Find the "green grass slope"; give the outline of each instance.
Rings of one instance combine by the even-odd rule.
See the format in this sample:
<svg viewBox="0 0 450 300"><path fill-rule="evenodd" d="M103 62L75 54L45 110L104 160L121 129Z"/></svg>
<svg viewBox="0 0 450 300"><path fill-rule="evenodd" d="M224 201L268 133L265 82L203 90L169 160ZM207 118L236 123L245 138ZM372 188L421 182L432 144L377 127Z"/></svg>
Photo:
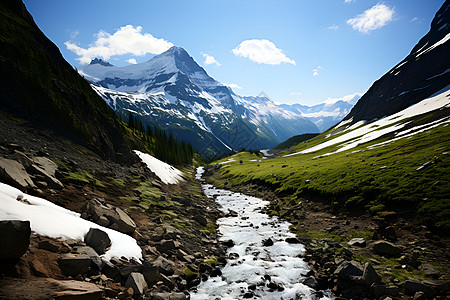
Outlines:
<svg viewBox="0 0 450 300"><path fill-rule="evenodd" d="M316 198L327 201L337 209L348 210L366 210L375 215L390 210L415 213L430 225L445 230L450 229L450 185L448 179L450 168L450 129L448 123L429 130L373 148L367 147L389 140L390 136L386 136L371 142L360 145L352 149L328 155L323 155L336 150L335 145L315 152L284 157L283 155L309 148L326 140L327 132L312 139L303 142L286 151L278 153L275 158L263 159L247 152L238 153L233 157L235 161L224 164L221 169L222 175L229 178L235 184L256 183L272 187L281 196L287 199L307 197ZM420 124L433 115L416 117L410 124ZM448 109L439 113L448 115Z"/></svg>

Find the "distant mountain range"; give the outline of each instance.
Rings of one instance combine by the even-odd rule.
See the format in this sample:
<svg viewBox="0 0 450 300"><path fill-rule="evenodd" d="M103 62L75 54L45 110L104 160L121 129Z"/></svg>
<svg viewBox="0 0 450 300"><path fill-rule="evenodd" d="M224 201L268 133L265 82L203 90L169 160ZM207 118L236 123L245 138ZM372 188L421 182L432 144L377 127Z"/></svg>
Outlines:
<svg viewBox="0 0 450 300"><path fill-rule="evenodd" d="M242 148L251 149L259 149L270 148L297 134L319 132L318 128L313 122L293 111L282 108L265 96L255 97L243 97L236 94L228 87L210 77L203 68L198 65L182 47L172 47L167 51L143 63L121 67L117 67L96 58L90 64L79 66L79 73L91 82L94 89L119 116L126 118L131 113L139 115L144 124L171 131L178 139L190 142L204 158L213 158Z"/></svg>
<svg viewBox="0 0 450 300"><path fill-rule="evenodd" d="M312 121L318 128L322 132L337 124L346 116L361 97L363 94L357 93L340 98L334 99L329 99L322 103L316 105L310 106L299 104L281 104L280 107L286 110L294 112Z"/></svg>

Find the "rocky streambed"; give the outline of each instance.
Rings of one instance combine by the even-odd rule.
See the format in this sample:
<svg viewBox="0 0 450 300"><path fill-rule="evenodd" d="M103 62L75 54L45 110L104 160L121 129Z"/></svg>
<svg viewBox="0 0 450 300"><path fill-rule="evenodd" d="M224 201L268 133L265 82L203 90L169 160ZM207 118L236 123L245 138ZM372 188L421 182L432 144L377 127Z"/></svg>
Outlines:
<svg viewBox="0 0 450 300"><path fill-rule="evenodd" d="M191 299L241 299L246 298L271 299L329 299L329 292L318 292L310 288L306 280L311 272L307 264L302 258L306 249L289 229L290 223L281 220L276 217L271 217L264 212L269 202L259 198L247 196L243 194L217 188L209 184L202 184L203 190L206 196L214 199L220 206L225 215L217 221L221 241L228 246L227 255L227 263L217 276L211 276L208 280L201 283L191 294ZM200 180L204 170L201 166L197 171L196 178Z"/></svg>

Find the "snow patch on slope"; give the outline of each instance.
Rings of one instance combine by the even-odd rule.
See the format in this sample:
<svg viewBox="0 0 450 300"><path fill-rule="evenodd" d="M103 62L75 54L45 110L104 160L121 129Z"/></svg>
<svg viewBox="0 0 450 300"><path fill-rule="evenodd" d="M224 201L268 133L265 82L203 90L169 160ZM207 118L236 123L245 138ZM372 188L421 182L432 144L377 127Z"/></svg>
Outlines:
<svg viewBox="0 0 450 300"><path fill-rule="evenodd" d="M103 227L99 225L81 218L79 214L56 205L44 199L26 194L15 188L0 182L0 220L17 220L30 221L32 231L40 235L54 238L73 239L83 241L90 228L97 228L107 233L111 241L111 248L105 254L101 256L104 260L109 260L113 257L119 258L123 256L130 258L142 259L141 250L135 239L127 235L111 229ZM29 204L15 200L21 195Z"/></svg>
<svg viewBox="0 0 450 300"><path fill-rule="evenodd" d="M141 159L153 173L155 173L161 180L163 182L167 184L176 184L183 180L183 172L168 164L146 153L143 153L137 150L133 150Z"/></svg>
<svg viewBox="0 0 450 300"><path fill-rule="evenodd" d="M450 84L448 86L426 99L399 112L371 123L363 125L361 121L344 130L345 133L337 137L302 151L286 155L284 157L300 154L309 153L320 150L333 145L341 144L340 148L334 152L326 154L327 155L351 149L359 145L376 139L386 134L400 130L409 122L400 123L398 122L408 118L442 108L446 107L450 107L450 97L449 93L450 89ZM339 127L343 125L342 123L336 127Z"/></svg>

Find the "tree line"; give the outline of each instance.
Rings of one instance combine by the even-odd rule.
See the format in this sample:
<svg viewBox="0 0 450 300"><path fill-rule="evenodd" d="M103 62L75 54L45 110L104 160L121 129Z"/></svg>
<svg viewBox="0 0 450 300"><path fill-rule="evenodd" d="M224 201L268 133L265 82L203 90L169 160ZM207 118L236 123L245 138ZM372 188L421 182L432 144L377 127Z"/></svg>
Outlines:
<svg viewBox="0 0 450 300"><path fill-rule="evenodd" d="M141 133L145 144L154 155L157 158L169 164L176 165L192 164L192 160L195 152L193 147L189 142L181 141L181 143L173 136L172 132L167 133L163 130L149 126L145 126L139 116L130 113L128 117L128 127Z"/></svg>

